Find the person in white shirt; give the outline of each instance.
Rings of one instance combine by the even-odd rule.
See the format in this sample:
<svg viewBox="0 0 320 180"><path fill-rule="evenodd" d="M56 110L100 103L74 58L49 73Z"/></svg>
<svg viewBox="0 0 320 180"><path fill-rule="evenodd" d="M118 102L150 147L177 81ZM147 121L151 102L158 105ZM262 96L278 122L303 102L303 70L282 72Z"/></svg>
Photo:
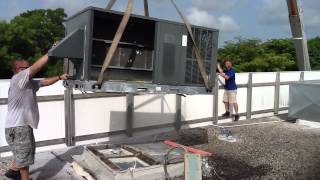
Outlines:
<svg viewBox="0 0 320 180"><path fill-rule="evenodd" d="M8 171L4 174L9 178L16 179L29 180L29 166L34 163L35 149L35 141L33 133L33 129L37 128L39 120L39 115L38 106L36 98L36 93L40 87L48 86L53 84L60 80L64 80L68 79L68 75L66 74L59 76L47 78L40 80L34 80L33 77L48 63L48 55L44 55L31 66L29 66L28 60L12 60L12 70L14 74L10 82L10 86L8 94L8 111L5 123L5 132L6 140L13 154L13 159Z"/></svg>

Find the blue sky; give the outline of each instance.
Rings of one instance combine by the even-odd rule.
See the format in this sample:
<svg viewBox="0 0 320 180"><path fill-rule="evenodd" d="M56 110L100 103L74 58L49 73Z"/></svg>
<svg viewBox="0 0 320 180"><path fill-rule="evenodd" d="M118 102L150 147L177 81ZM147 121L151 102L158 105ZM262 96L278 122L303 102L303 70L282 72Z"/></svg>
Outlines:
<svg viewBox="0 0 320 180"><path fill-rule="evenodd" d="M220 47L226 41L231 40L235 37L258 38L265 40L275 38L287 38L291 36L288 18L288 13L286 5L286 0L176 0L176 2L187 18L194 24L206 26L220 29ZM29 10L43 8L56 8L60 7L65 9L67 14L71 15L80 10L88 6L92 6L103 7L107 4L108 0L0 0L0 19L8 21L20 13ZM320 35L320 0L300 0L304 13L304 20L306 33L308 38L312 38ZM178 16L168 0L149 0L151 16L159 18L180 21ZM143 0L135 0L135 14L143 14ZM117 10L124 10L127 0L118 0L114 8Z"/></svg>

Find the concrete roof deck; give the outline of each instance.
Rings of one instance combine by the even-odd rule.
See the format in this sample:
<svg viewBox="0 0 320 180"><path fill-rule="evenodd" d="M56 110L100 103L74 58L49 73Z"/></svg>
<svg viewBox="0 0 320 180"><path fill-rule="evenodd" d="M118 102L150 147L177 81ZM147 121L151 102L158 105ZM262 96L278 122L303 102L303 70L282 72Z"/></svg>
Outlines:
<svg viewBox="0 0 320 180"><path fill-rule="evenodd" d="M211 126L204 127L207 131L209 143L195 146L205 150L210 150L215 153L214 157L210 158L209 164L214 167L219 176L225 179L318 179L320 176L320 129L303 126L297 123L283 122L279 117L271 117L269 118L262 118L255 121L242 121L235 123L229 123L228 126L238 126L228 128L237 141L233 143L218 140L217 136L219 132L219 128ZM37 153L35 165L31 166L31 175L33 179L44 180L51 180L66 179L64 180L83 179L75 174L71 166L73 160L71 156L76 155L80 155L83 150L83 146L66 149L47 152ZM0 161L0 180L5 180L2 174L4 172L9 159L3 157ZM263 124L255 125L243 125L255 122L263 122ZM215 174L212 171L212 178L217 178ZM184 136L188 135L188 130L185 130ZM190 133L192 137L194 133Z"/></svg>

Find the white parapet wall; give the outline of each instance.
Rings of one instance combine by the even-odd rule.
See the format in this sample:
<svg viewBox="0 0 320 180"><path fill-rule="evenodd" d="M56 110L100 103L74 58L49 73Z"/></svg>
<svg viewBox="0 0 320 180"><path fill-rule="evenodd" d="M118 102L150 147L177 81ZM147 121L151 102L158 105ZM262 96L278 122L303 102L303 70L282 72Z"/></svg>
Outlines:
<svg viewBox="0 0 320 180"><path fill-rule="evenodd" d="M76 136L80 136L101 133L118 131L126 129L126 96L110 97L91 99L75 99L75 132ZM138 128L164 124L174 123L176 110L176 95L140 95L135 97L134 103L133 128ZM40 118L39 127L34 132L37 141L65 138L65 120L64 101L60 101L39 102ZM191 95L182 98L182 121L189 121L209 118L213 118L214 100L214 95ZM274 108L275 86L268 87L254 87L252 91L252 110L256 111ZM63 95L64 89L61 82L49 87L41 88L37 95L39 96L58 95ZM270 72L266 73L253 73L253 83L273 83L276 79L276 72ZM7 145L5 140L4 131L4 124L7 112L7 105L0 105L0 147ZM239 113L245 113L247 104L247 87L238 88L238 95ZM300 79L300 72L280 72L280 82L297 81ZM287 107L289 90L288 85L281 85L279 101L280 107ZM0 98L7 98L9 84L10 80L0 80ZM320 71L313 72L304 72L304 80L311 80L320 79ZM247 84L248 80L248 73L237 73L236 78L237 84ZM224 113L224 104L222 103L223 89L220 89L218 99L218 115Z"/></svg>

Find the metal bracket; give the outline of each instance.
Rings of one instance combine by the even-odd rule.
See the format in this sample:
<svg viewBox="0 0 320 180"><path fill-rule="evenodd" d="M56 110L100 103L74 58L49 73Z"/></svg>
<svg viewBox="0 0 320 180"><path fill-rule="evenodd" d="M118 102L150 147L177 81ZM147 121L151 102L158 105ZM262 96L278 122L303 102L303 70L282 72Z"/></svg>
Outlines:
<svg viewBox="0 0 320 180"><path fill-rule="evenodd" d="M47 56L52 57L68 58L83 59L84 51L83 52L84 46L84 30L82 29L78 29L69 34L64 38L55 46L50 49Z"/></svg>
<svg viewBox="0 0 320 180"><path fill-rule="evenodd" d="M125 94L129 93L138 94L184 94L188 95L197 94L210 94L210 92L207 92L206 88L200 86L196 87L192 86L176 86L166 85L154 84L142 82L138 83L139 82L124 82L108 81L104 82L101 86L98 86L96 81L89 81L71 80L67 80L69 81L64 81L64 86L67 87L73 88L82 91L99 92L120 93Z"/></svg>

